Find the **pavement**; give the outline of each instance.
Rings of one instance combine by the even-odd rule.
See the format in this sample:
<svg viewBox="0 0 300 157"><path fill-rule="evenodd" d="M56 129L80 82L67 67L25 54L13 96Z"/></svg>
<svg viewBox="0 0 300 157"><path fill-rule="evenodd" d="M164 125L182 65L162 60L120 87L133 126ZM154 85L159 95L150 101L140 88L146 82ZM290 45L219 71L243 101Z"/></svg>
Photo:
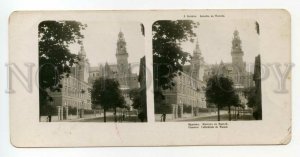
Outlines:
<svg viewBox="0 0 300 157"><path fill-rule="evenodd" d="M52 116L52 122L104 122L104 115L103 113L101 114L85 114L83 118L77 118L77 116L75 115L69 115L69 119L65 120L58 120L58 116ZM119 122L140 122L140 121L137 116L138 115L127 115L123 121L122 117L118 114L117 113L118 121ZM114 117L113 112L107 112L106 115L106 121L109 122L114 122ZM47 116L42 116L41 118L41 122L46 122L47 120Z"/></svg>
<svg viewBox="0 0 300 157"><path fill-rule="evenodd" d="M173 119L173 115L171 114L167 114L166 121L166 122L170 122L187 121L216 121L218 120L218 116L217 112L204 112L200 113L198 114L200 115L192 117L189 113L189 116L186 115L188 114L184 114L182 118ZM247 120L254 120L254 119L251 113L244 114L240 114L239 118L237 120L235 117L233 112L231 113L232 121L236 121L236 120L240 121ZM228 111L222 110L220 112L220 120L223 121L228 121L229 119ZM160 116L161 118L161 114L156 114L155 116L155 120L156 122L160 122L161 121Z"/></svg>
<svg viewBox="0 0 300 157"><path fill-rule="evenodd" d="M118 122L117 120L118 123L127 122L140 122L140 121L137 116L129 116L125 117L124 121L122 118L123 117L118 116L117 118ZM98 118L94 118L84 119L74 120L74 122L104 122L104 117L96 117ZM106 118L106 122L115 122L114 120L114 116L107 116Z"/></svg>
<svg viewBox="0 0 300 157"><path fill-rule="evenodd" d="M196 117L192 119L188 119L178 120L181 121L216 121L218 120L218 116L216 114L215 116L203 117ZM244 121L255 120L252 115L248 114L246 115L241 115L237 120L233 114L231 116L231 121ZM225 115L220 115L220 121L229 121L229 115L227 114L223 114Z"/></svg>

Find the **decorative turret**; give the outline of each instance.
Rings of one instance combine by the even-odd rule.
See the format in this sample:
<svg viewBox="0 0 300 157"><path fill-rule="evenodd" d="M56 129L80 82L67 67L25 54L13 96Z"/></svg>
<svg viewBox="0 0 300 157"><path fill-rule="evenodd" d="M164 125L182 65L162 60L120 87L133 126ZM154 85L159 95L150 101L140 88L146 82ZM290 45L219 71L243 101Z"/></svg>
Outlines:
<svg viewBox="0 0 300 157"><path fill-rule="evenodd" d="M85 58L86 57L86 53L83 45L81 45L80 50L78 53L78 55Z"/></svg>
<svg viewBox="0 0 300 157"><path fill-rule="evenodd" d="M201 52L199 44L198 39L197 40L196 47L194 51L193 52L193 58L198 59L200 59L201 55Z"/></svg>
<svg viewBox="0 0 300 157"><path fill-rule="evenodd" d="M193 55L191 61L191 75L192 77L197 79L199 80L203 80L204 70L204 60L202 56L199 44L198 39L197 40L196 46L193 52Z"/></svg>
<svg viewBox="0 0 300 157"><path fill-rule="evenodd" d="M108 78L112 77L111 76L111 70L109 64L106 62L104 66L104 70L103 77Z"/></svg>
<svg viewBox="0 0 300 157"><path fill-rule="evenodd" d="M87 58L86 57L86 53L83 45L82 44L78 53L79 58L80 58L79 62L76 66L76 70L75 74L76 78L82 81L87 82L88 82L89 72L89 63Z"/></svg>

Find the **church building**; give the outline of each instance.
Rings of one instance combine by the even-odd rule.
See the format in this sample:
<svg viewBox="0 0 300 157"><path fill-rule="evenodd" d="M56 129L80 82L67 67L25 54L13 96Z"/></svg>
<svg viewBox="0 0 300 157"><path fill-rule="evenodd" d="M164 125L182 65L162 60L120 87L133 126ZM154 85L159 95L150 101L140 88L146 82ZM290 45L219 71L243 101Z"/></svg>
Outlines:
<svg viewBox="0 0 300 157"><path fill-rule="evenodd" d="M98 77L111 78L115 79L119 82L123 95L128 106L131 106L132 103L129 97L128 93L130 89L138 88L140 87L138 79L138 75L137 73L133 73L131 69L131 65L128 61L129 53L127 52L126 41L124 35L122 31L121 30L118 34L117 44L115 56L116 56L116 62L115 64L107 63L98 65L100 66L94 67L90 67L89 82L91 85Z"/></svg>
<svg viewBox="0 0 300 157"><path fill-rule="evenodd" d="M205 70L204 79L207 82L209 78L214 75L221 75L230 79L233 81L234 87L238 94L242 104L246 106L247 101L243 91L247 88L252 87L254 86L253 75L251 72L246 70L246 62L243 61L244 52L242 49L242 42L240 38L239 33L236 29L233 34L231 53L232 62L230 63L225 63L222 61L218 64L211 65L207 65L208 68Z"/></svg>
<svg viewBox="0 0 300 157"><path fill-rule="evenodd" d="M132 73L131 69L131 65L128 61L129 54L128 53L126 47L127 42L126 44L125 38L123 32L120 31L118 35L117 45L116 52L115 57L116 55L116 64L112 64L106 63L104 65L100 64L99 66L95 67L90 67L90 77L89 82L91 83L96 79L100 77L113 78L114 78L119 81L120 87L120 88L124 90L129 89L137 88L139 87L138 78L138 74L134 73Z"/></svg>

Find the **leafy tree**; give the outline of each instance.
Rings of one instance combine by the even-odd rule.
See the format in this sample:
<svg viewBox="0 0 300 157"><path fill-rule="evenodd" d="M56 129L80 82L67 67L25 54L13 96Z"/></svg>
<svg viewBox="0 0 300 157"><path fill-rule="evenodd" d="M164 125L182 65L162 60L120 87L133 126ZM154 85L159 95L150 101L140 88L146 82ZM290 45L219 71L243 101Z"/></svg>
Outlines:
<svg viewBox="0 0 300 157"><path fill-rule="evenodd" d="M154 75L156 86L154 87L161 87L164 89L172 88L174 84L172 79L176 76L178 71L182 71L182 67L189 59L189 53L182 50L180 43L188 40L195 36L193 29L197 26L193 21L189 20L179 20L177 21L158 21L154 23L152 27L153 31L153 53L154 71Z"/></svg>
<svg viewBox="0 0 300 157"><path fill-rule="evenodd" d="M194 114L190 111L192 111L192 106L191 105L183 104L183 113L189 113Z"/></svg>
<svg viewBox="0 0 300 157"><path fill-rule="evenodd" d="M255 106L256 100L255 101L256 97L255 91L257 89L254 87L250 87L246 89L245 88L244 93L248 101L247 102L248 107L252 107L251 108Z"/></svg>
<svg viewBox="0 0 300 157"><path fill-rule="evenodd" d="M114 102L113 100L112 107L114 110L114 121L117 122L117 109L118 107L122 108L126 108L127 106L126 107L126 102L124 96L122 94L121 90L118 88L113 95L116 99Z"/></svg>
<svg viewBox="0 0 300 157"><path fill-rule="evenodd" d="M239 107L240 105L240 101L239 97L236 93L232 93L234 94L230 96L232 96L229 101L228 105L229 115L229 120L230 122L232 118L231 115L231 107L232 105L235 109L235 112L234 113L236 114L236 107ZM236 115L234 116L236 117Z"/></svg>
<svg viewBox="0 0 300 157"><path fill-rule="evenodd" d="M236 94L234 89L233 86L233 82L229 79L225 77L216 75L209 79L207 83L206 94L206 99L209 103L213 103L217 105L218 113L218 121L220 121L220 109L227 106L228 107L229 115L229 120L231 120L231 111L230 106L238 104L240 100L239 99L238 95Z"/></svg>
<svg viewBox="0 0 300 157"><path fill-rule="evenodd" d="M125 101L120 89L119 88L119 83L114 79L102 78L102 77L95 80L91 92L91 99L93 104L95 105L99 105L103 108L104 112L104 122L106 122L106 111L111 108L115 109L114 110L114 117L115 121L117 121L116 114L116 108L119 107L124 107Z"/></svg>
<svg viewBox="0 0 300 157"><path fill-rule="evenodd" d="M161 103L160 101L160 105L156 105L159 103L155 103L155 113L160 114L168 114L172 113L172 105L167 103Z"/></svg>
<svg viewBox="0 0 300 157"><path fill-rule="evenodd" d="M173 78L183 69L182 67L190 58L190 54L182 50L180 43L188 40L193 41L193 39L191 39L197 35L193 32L193 28L197 28L197 24L190 20L179 20L175 21L165 20L161 20L163 21L158 21L154 23L152 27L153 32L153 59L154 67L153 65L154 79L154 93L155 105L162 105L161 100L165 99L161 92L161 89L168 89L172 88L175 84Z"/></svg>
<svg viewBox="0 0 300 157"><path fill-rule="evenodd" d="M145 91L142 91L146 89L136 88L135 89L131 89L129 92L130 99L132 100L133 104L132 103L133 108L138 110L139 111L139 115L138 116L142 123L143 122L147 119L147 112L146 97L143 92Z"/></svg>
<svg viewBox="0 0 300 157"><path fill-rule="evenodd" d="M82 31L87 27L79 22L73 21L44 21L39 24L38 28L39 60L39 87L40 109L44 109L48 106L47 102L52 100L48 93L50 91L60 91L61 87L60 81L63 77L67 77L70 72L71 67L77 62L77 55L71 53L69 49L69 45L75 43L82 44L81 38L85 37L81 34L81 29ZM42 110L40 110L41 115Z"/></svg>

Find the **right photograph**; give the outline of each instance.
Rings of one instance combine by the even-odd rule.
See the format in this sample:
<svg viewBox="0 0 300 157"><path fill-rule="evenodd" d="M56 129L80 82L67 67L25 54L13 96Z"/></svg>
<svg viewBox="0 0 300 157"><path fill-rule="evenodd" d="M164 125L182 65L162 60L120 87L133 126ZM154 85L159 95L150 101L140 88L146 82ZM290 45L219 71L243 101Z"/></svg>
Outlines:
<svg viewBox="0 0 300 157"><path fill-rule="evenodd" d="M254 19L234 20L201 20L197 21L189 20L163 20L157 21L152 25L153 59L154 102L155 118L155 122L177 122L200 121L245 121L262 120L261 81L260 33L260 23Z"/></svg>

